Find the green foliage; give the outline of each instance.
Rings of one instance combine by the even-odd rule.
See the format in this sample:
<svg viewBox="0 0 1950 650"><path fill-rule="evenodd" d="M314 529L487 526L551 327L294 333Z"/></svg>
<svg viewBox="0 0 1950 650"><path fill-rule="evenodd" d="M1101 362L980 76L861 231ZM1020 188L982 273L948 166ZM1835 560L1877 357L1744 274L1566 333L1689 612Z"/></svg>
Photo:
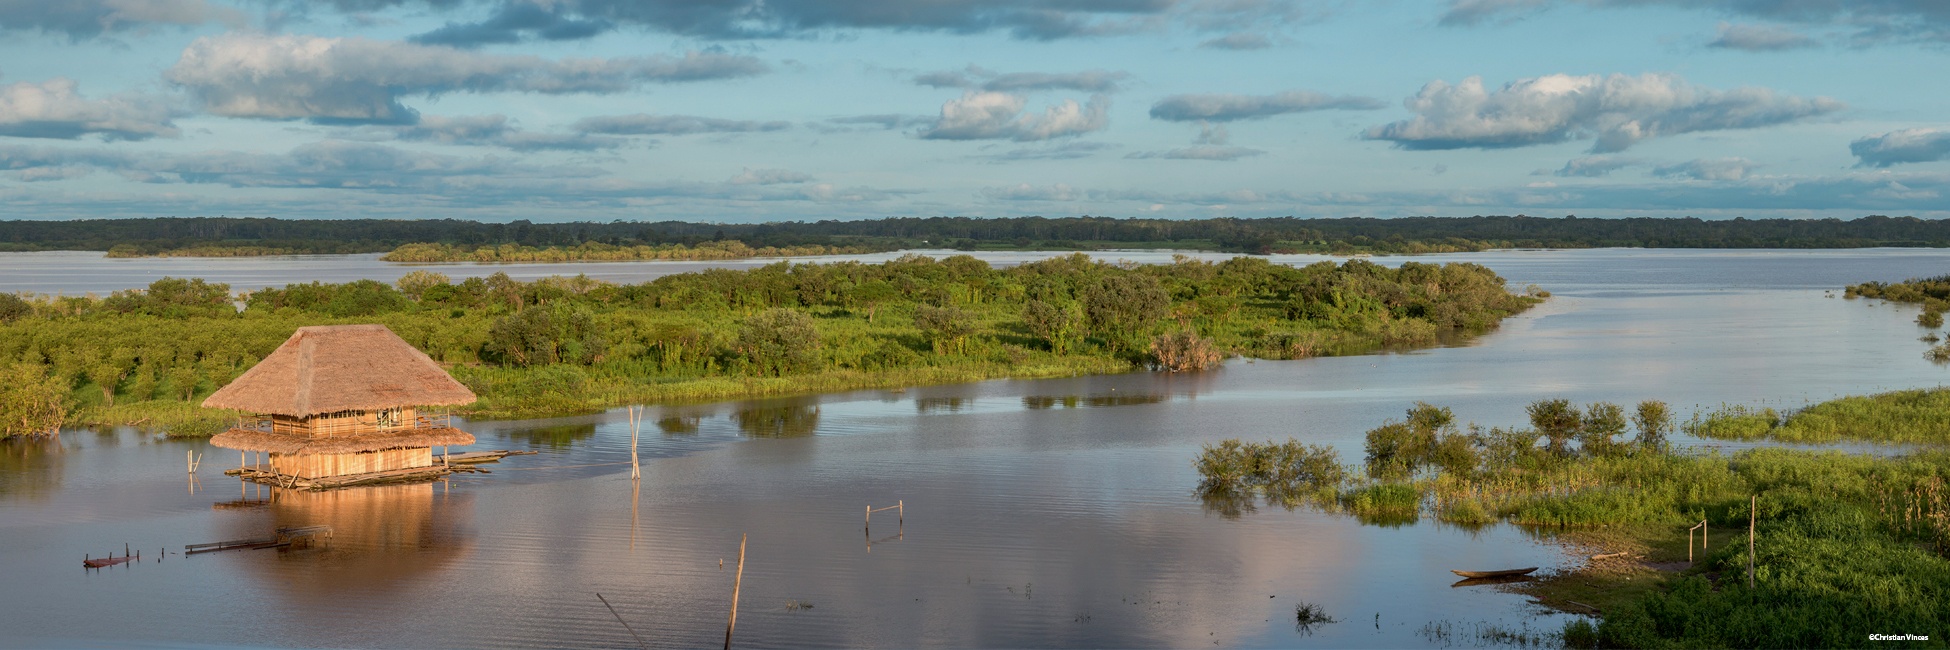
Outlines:
<svg viewBox="0 0 1950 650"><path fill-rule="evenodd" d="M334 317L361 317L403 311L411 307L412 299L389 285L371 280L357 280L349 283L329 285L316 281L309 284L293 284L281 289L265 289L251 293L247 301L248 308L271 310L286 308L308 311Z"/></svg>
<svg viewBox="0 0 1950 650"><path fill-rule="evenodd" d="M483 357L507 365L522 367L563 363L587 365L602 361L608 343L590 312L584 309L535 307L497 318L489 328L487 342L483 349Z"/></svg>
<svg viewBox="0 0 1950 650"><path fill-rule="evenodd" d="M18 436L39 436L53 433L65 419L69 409L68 391L58 377L50 376L47 366L36 363L10 363L0 366L0 440Z"/></svg>
<svg viewBox="0 0 1950 650"><path fill-rule="evenodd" d="M428 292L436 287L452 285L450 277L441 273L421 269L407 273L395 282L400 292L404 294L409 298L416 301L422 300Z"/></svg>
<svg viewBox="0 0 1950 650"><path fill-rule="evenodd" d="M1950 389L1936 388L1890 392L1866 396L1845 397L1811 406L1794 414L1778 427L1767 432L1768 437L1785 442L1808 443L1828 443L1842 441L1862 441L1901 444L1919 444L1942 445L1950 444Z"/></svg>
<svg viewBox="0 0 1950 650"><path fill-rule="evenodd" d="M1698 412L1682 426L1686 433L1697 437L1709 439L1750 441L1765 438L1780 422L1780 415L1771 408L1752 408L1742 405L1723 405L1710 412Z"/></svg>
<svg viewBox="0 0 1950 650"><path fill-rule="evenodd" d="M1656 452L1664 452L1668 447L1667 439L1675 426L1670 410L1663 401L1648 400L1640 402L1633 416L1633 424L1638 432L1636 442L1641 449Z"/></svg>
<svg viewBox="0 0 1950 650"><path fill-rule="evenodd" d="M402 258L455 259L462 252L503 260L664 259L663 250L736 245L750 249L802 247L801 251L878 250L919 247L923 241L966 249L1086 250L1100 248L1212 249L1260 254L1274 252L1413 254L1542 247L1821 248L1891 246L1942 246L1950 244L1950 225L1940 220L1878 216L1850 220L1645 218L1593 219L1517 216L1477 217L1196 219L898 217L872 220L751 223L632 222L500 223L453 220L348 219L174 218L53 221L31 220L0 221L0 246L15 250L100 250L124 257L172 252L201 255L388 252L407 244L429 244L399 252Z"/></svg>
<svg viewBox="0 0 1950 650"><path fill-rule="evenodd" d="M782 376L795 372L802 372L812 367L818 357L819 335L811 318L802 312L779 308L764 310L748 319L740 326L735 345L751 366L757 369L760 375Z"/></svg>
<svg viewBox="0 0 1950 650"><path fill-rule="evenodd" d="M1166 372L1187 372L1207 370L1218 366L1223 357L1210 340L1199 336L1189 329L1155 336L1148 347L1153 367Z"/></svg>
<svg viewBox="0 0 1950 650"><path fill-rule="evenodd" d="M1341 500L1347 511L1367 522L1385 525L1396 525L1412 523L1418 520L1425 495L1417 485L1404 483L1381 483L1367 486L1342 495Z"/></svg>
<svg viewBox="0 0 1950 650"><path fill-rule="evenodd" d="M17 294L11 293L0 293L0 324L10 323L32 314L33 309L30 303Z"/></svg>
<svg viewBox="0 0 1950 650"><path fill-rule="evenodd" d="M915 326L929 343L936 354L966 354L968 338L977 331L976 315L955 307L937 307L925 304L915 306L914 317Z"/></svg>
<svg viewBox="0 0 1950 650"><path fill-rule="evenodd" d="M137 314L176 319L196 317L214 317L232 315L236 313L227 284L210 284L201 279L181 279L165 277L154 282L145 290L118 291L100 302L100 307L105 310L127 314Z"/></svg>
<svg viewBox="0 0 1950 650"><path fill-rule="evenodd" d="M1145 335L1150 327L1164 317L1170 299L1156 279L1147 275L1133 274L1119 274L1098 277L1084 286L1081 296L1089 332L1102 339L1108 349L1115 353L1137 349L1137 341Z"/></svg>
<svg viewBox="0 0 1950 650"><path fill-rule="evenodd" d="M567 413L641 401L718 399L1009 377L1049 377L1130 370L1153 357L1141 356L1153 333L1196 331L1198 344L1185 347L1187 361L1241 353L1280 358L1363 353L1446 327L1485 327L1536 302L1507 292L1493 272L1475 265L1406 265L1400 271L1359 261L1291 268L1252 258L1152 266L1106 264L1078 254L999 269L965 256L938 260L912 255L886 263L774 264L746 271L716 270L667 276L636 285L614 285L579 276L520 282L502 273L454 282L429 271L409 272L396 287L378 282L304 283L253 292L239 313L223 285L174 278L108 298L29 296L26 315L0 325L0 358L44 364L79 400L74 423L127 423L106 418L157 399L177 404L220 387L270 353L299 326L383 323L430 357L482 382L472 413L510 416ZM1376 296L1368 316L1296 321L1281 307L1292 294L1317 281ZM558 366L574 366L583 377L573 393L519 379ZM1097 296L1095 316L1087 310L1086 294ZM875 318L889 309L900 317Z"/></svg>
<svg viewBox="0 0 1950 650"><path fill-rule="evenodd" d="M1021 318L1031 334L1047 343L1052 351L1058 354L1065 354L1082 344L1084 328L1084 316L1080 305L1073 301L1064 300L1054 303L1039 299L1033 299L1025 304Z"/></svg>

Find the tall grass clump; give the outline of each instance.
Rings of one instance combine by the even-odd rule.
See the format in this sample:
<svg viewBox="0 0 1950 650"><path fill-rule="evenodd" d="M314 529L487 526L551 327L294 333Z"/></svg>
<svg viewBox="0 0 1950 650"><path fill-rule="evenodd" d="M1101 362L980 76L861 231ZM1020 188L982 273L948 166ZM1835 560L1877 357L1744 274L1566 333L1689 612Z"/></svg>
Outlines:
<svg viewBox="0 0 1950 650"><path fill-rule="evenodd" d="M1685 433L1705 439L1747 441L1765 439L1781 421L1779 414L1771 408L1752 408L1742 405L1723 405L1711 412L1697 412L1682 426Z"/></svg>

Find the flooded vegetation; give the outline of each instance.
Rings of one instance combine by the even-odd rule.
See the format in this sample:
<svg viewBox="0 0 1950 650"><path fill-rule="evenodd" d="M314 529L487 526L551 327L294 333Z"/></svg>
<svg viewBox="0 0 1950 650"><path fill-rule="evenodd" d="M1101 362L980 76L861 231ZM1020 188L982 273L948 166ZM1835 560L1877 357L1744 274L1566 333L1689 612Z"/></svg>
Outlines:
<svg viewBox="0 0 1950 650"><path fill-rule="evenodd" d="M1679 423L1728 403L1775 410L1785 421L1845 395L1874 395L1939 384L1944 370L1915 355L1911 313L1821 297L1845 278L1908 278L1916 264L1950 261L1888 254L1579 252L1490 253L1477 258L1517 285L1544 284L1556 295L1477 338L1396 353L1283 360L1231 359L1214 371L1059 377L650 406L639 431L642 480L630 481L630 419L619 409L558 417L464 422L483 448L539 451L411 489L302 495L222 477L237 454L124 426L67 427L56 437L0 442L0 546L9 550L9 586L0 588L0 625L17 645L209 644L358 647L636 647L682 647L721 645L741 535L749 535L736 645L759 647L1515 647L1579 643L1660 645L1859 644L1844 606L1879 607L1921 627L1940 620L1940 585L1934 451L1870 458L1838 452L1766 449L1774 440L1720 441L1669 430L1661 444L1640 443L1639 402L1660 400ZM153 551L329 524L335 534L307 548L245 550L152 560ZM1539 430L1529 406L1562 399L1539 413L1567 427L1560 457L1540 432L1525 456L1470 442L1474 471L1449 475L1471 434ZM1195 458L1236 439L1236 498L1208 504ZM1451 570L1541 567L1523 582L1459 583ZM85 574L79 562L129 543L144 561ZM1747 503L1757 494L1757 587L1745 589ZM1269 488L1341 467L1331 495ZM1688 526L1709 521L1711 542L1688 563ZM1392 422L1374 456L1386 470L1369 472L1369 433ZM1742 622L1748 597L1781 611ZM863 532L861 509L901 504L904 513L878 512ZM1605 430L1615 454L1582 453ZM1404 417L1420 401L1450 418ZM203 468L186 474L185 454L203 456Z"/></svg>
<svg viewBox="0 0 1950 650"><path fill-rule="evenodd" d="M1603 528L1631 531L1620 546L1643 549L1681 526L1738 531L1744 518L1749 532L1693 558L1674 576L1637 576L1664 587L1552 603L1548 585L1530 590L1555 606L1575 613L1603 613L1598 625L1574 620L1561 637L1579 647L1746 646L1769 647L1834 647L1858 643L1864 629L1942 630L1950 619L1950 515L1950 453L1937 449L1894 458L1765 448L1728 454L1671 449L1661 442L1671 425L1662 403L1641 403L1634 440L1617 440L1627 427L1618 406L1600 402L1579 410L1560 399L1530 404L1530 429L1458 429L1449 409L1418 403L1403 419L1367 432L1365 473L1341 470L1328 449L1287 444L1243 444L1231 439L1205 448L1193 463L1202 477L1199 499L1208 504L1248 488L1287 508L1305 505L1383 525L1411 523L1425 510L1442 521L1465 525L1509 522L1550 534ZM1908 393L1829 401L1806 408L1830 431L1902 430L1929 394ZM1759 415L1723 407L1688 431L1723 432ZM1591 572L1577 581L1616 581L1616 572ZM1592 560L1634 555L1633 550L1598 553Z"/></svg>

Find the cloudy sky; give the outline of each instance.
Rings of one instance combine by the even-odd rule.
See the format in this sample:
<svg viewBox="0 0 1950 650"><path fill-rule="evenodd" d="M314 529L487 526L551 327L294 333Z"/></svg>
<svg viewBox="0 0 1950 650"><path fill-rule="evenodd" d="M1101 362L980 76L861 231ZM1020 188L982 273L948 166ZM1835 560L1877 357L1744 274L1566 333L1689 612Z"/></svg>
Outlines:
<svg viewBox="0 0 1950 650"><path fill-rule="evenodd" d="M1556 216L1845 217L1880 214L1950 217L1950 2L1916 0L716 0L0 0L0 218L225 216L747 221L924 216L1369 216L1511 214Z"/></svg>

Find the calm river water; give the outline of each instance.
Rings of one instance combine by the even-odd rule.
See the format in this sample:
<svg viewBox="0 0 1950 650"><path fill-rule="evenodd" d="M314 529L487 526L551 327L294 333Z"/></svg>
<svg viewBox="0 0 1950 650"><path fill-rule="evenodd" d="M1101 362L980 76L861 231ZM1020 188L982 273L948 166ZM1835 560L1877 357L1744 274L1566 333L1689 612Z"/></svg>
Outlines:
<svg viewBox="0 0 1950 650"><path fill-rule="evenodd" d="M1923 360L1912 308L1839 298L1842 284L1950 273L1950 251L1512 251L1417 258L1484 262L1518 286L1540 284L1557 297L1465 346L1380 356L1233 363L1199 376L1127 375L973 384L650 409L643 432L643 480L629 479L629 427L622 411L554 420L469 422L483 449L538 450L441 483L308 494L278 493L221 476L231 452L124 431L68 431L54 441L0 447L0 646L630 647L637 643L596 596L600 592L649 646L698 647L722 644L740 535L750 535L735 642L742 647L870 646L1377 647L1476 645L1476 625L1553 632L1565 619L1491 587L1452 588L1448 569L1570 565L1566 553L1509 525L1470 531L1429 522L1382 528L1337 515L1266 508L1231 519L1200 507L1191 460L1201 445L1230 437L1325 442L1358 459L1362 433L1420 400L1453 407L1462 421L1515 425L1529 400L1560 396L1579 401L1665 399L1681 411L1728 402L1794 407L1844 394L1939 385L1950 371ZM94 254L0 254L0 289L83 294L139 286L164 274L213 278L242 289L301 280L391 279L409 269L360 256L245 260L104 260ZM332 524L335 537L314 549L157 556L184 544L263 536L278 526ZM452 276L504 269L521 276L566 272L633 282L698 264L443 267ZM78 560L122 551L124 542L144 551L142 564L89 573ZM1339 622L1296 630L1298 602L1318 603ZM885 511L863 532L863 509L913 501L911 529ZM195 476L185 475L185 451L209 455ZM1105 253L1107 257L1162 262L1169 253ZM1035 256L990 256L999 264Z"/></svg>

